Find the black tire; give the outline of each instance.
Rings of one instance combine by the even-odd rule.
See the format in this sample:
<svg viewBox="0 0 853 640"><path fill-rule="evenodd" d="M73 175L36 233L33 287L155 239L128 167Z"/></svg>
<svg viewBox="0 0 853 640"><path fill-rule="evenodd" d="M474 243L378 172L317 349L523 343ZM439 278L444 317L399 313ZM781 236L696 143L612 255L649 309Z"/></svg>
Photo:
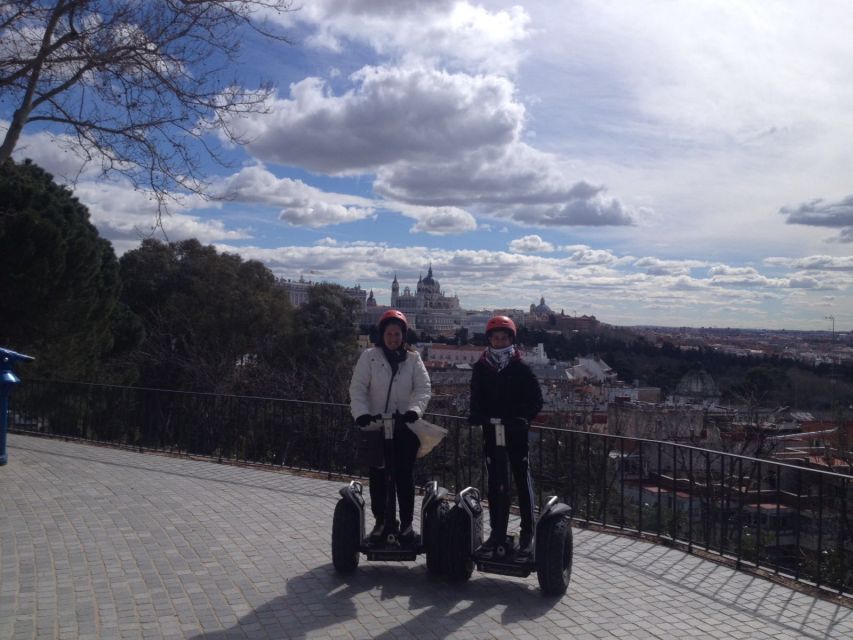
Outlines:
<svg viewBox="0 0 853 640"><path fill-rule="evenodd" d="M357 507L347 499L343 498L337 502L334 512L332 530L332 561L335 568L339 573L350 573L356 569L359 563L360 529L360 519Z"/></svg>
<svg viewBox="0 0 853 640"><path fill-rule="evenodd" d="M426 562L427 568L430 573L438 575L443 573L445 569L443 557L443 552L445 540L445 531L450 504L445 500L439 500L436 505L426 511L423 529L426 551Z"/></svg>
<svg viewBox="0 0 853 640"><path fill-rule="evenodd" d="M447 578L454 582L464 582L470 579L475 565L471 552L471 526L468 514L457 505L451 508L447 515L447 521L445 529L445 538L446 542L443 552L444 567Z"/></svg>
<svg viewBox="0 0 853 640"><path fill-rule="evenodd" d="M540 525L537 536L535 552L538 579L540 587L546 595L555 596L565 595L570 581L573 555L573 539L570 516L565 514L549 518Z"/></svg>

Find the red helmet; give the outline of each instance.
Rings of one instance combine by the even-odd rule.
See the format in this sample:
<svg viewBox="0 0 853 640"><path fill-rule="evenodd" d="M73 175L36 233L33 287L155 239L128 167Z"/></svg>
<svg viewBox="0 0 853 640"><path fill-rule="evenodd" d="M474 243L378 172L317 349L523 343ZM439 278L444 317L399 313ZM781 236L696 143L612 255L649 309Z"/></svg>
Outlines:
<svg viewBox="0 0 853 640"><path fill-rule="evenodd" d="M501 329L510 332L513 341L515 341L516 333L516 326L512 319L507 316L499 315L491 318L486 325L486 336L488 337L493 330Z"/></svg>
<svg viewBox="0 0 853 640"><path fill-rule="evenodd" d="M408 327L408 322L406 316L401 311L394 309L389 309L380 316L378 323L380 337L384 332L385 328L389 322L395 321L402 324L402 330L404 341Z"/></svg>

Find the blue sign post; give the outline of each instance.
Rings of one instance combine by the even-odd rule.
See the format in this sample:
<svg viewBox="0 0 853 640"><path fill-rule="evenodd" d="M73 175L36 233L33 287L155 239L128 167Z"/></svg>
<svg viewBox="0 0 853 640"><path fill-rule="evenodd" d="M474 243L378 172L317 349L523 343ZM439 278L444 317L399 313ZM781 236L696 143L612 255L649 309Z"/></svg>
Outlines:
<svg viewBox="0 0 853 640"><path fill-rule="evenodd" d="M26 362L33 361L33 357L0 347L0 466L5 465L8 460L6 447L8 420L8 399L13 386L20 383L20 379L15 374L12 369L13 362L22 361Z"/></svg>

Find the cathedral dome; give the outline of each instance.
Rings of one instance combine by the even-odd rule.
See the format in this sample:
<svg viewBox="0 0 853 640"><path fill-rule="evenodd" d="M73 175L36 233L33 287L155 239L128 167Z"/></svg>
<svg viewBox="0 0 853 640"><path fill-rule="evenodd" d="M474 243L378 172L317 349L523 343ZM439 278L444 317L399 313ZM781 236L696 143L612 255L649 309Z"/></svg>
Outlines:
<svg viewBox="0 0 853 640"><path fill-rule="evenodd" d="M686 398L690 398L698 400L703 400L718 399L720 396L719 388L713 379L706 371L699 369L694 369L683 376L676 387L676 395Z"/></svg>
<svg viewBox="0 0 853 640"><path fill-rule="evenodd" d="M439 287L439 282L433 276L431 265L430 265L427 276L422 279L422 284L425 285L437 288Z"/></svg>
<svg viewBox="0 0 853 640"><path fill-rule="evenodd" d="M539 316L546 316L551 315L554 313L552 310L545 302L544 296L540 298L540 304L536 306L531 305L531 312Z"/></svg>

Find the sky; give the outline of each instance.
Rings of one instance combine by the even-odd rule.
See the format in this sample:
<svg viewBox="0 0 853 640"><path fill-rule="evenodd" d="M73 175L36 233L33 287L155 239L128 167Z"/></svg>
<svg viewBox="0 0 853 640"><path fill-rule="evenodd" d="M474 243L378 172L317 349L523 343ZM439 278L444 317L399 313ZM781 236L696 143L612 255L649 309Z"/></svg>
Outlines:
<svg viewBox="0 0 853 640"><path fill-rule="evenodd" d="M162 222L169 241L193 237L244 258L262 260L278 277L332 282L372 290L379 304L389 304L392 277L413 289L430 264L445 293L456 295L465 309L524 308L544 297L549 307L573 315L593 315L607 324L853 330L853 37L853 12L847 2L701 0L488 2L440 0L305 0L298 9L278 18L292 45L249 42L240 77L271 80L276 88L267 112L229 122L250 144L228 149L229 167L210 166L213 199L184 198ZM151 232L156 208L149 195L98 177L45 131L26 130L14 157L29 157L72 185L100 232L122 254Z"/></svg>

